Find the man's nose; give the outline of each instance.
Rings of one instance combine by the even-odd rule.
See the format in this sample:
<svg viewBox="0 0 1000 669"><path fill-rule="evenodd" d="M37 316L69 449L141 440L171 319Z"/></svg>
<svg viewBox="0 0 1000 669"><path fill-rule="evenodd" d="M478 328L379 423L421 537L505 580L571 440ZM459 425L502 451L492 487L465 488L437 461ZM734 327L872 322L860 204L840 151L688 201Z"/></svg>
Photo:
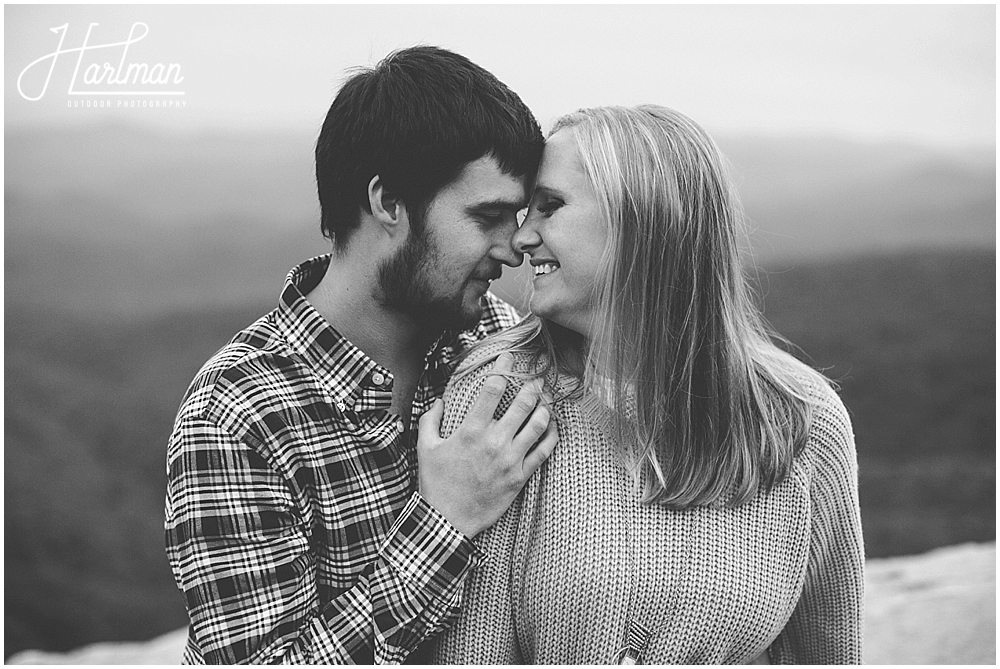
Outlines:
<svg viewBox="0 0 1000 669"><path fill-rule="evenodd" d="M508 239L505 243L495 245L493 255L495 259L511 267L519 267L523 262L523 255L521 251L516 251Z"/></svg>
<svg viewBox="0 0 1000 669"><path fill-rule="evenodd" d="M522 252L516 249L513 243L513 239L517 231L516 219L510 229L505 229L493 245L491 249L491 253L492 257L502 263L512 267L519 267L523 262L523 257Z"/></svg>

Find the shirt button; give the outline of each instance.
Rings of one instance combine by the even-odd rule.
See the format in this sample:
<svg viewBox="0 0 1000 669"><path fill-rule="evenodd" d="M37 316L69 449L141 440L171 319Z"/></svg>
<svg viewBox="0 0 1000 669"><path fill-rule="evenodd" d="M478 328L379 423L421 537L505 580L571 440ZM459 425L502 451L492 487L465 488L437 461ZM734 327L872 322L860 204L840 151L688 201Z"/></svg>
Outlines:
<svg viewBox="0 0 1000 669"><path fill-rule="evenodd" d="M340 401L341 402L337 402L336 406L339 411L344 412L346 409L346 405L344 402Z"/></svg>
<svg viewBox="0 0 1000 669"><path fill-rule="evenodd" d="M372 376L372 380L375 385L380 386L384 384L385 380L385 376L379 372L374 372Z"/></svg>

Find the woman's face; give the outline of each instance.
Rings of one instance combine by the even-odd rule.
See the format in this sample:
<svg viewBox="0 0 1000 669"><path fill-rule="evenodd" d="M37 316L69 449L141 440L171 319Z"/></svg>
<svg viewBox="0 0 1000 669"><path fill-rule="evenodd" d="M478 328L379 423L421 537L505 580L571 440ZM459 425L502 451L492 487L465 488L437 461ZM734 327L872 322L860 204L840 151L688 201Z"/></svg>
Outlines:
<svg viewBox="0 0 1000 669"><path fill-rule="evenodd" d="M522 225L513 238L516 250L530 255L530 264L534 269L533 290L530 305L531 312L590 338L596 304L595 287L601 257L607 241L607 226L596 197L579 155L574 129L566 128L556 132L547 140L528 214Z"/></svg>

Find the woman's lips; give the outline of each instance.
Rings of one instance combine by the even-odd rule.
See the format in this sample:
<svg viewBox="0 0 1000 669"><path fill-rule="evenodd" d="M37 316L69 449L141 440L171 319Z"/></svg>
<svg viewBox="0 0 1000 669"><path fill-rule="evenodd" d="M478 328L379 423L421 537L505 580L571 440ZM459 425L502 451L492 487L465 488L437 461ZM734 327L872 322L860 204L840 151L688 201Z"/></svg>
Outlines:
<svg viewBox="0 0 1000 669"><path fill-rule="evenodd" d="M559 264L554 261L542 261L537 263L533 262L532 263L534 270L534 276L537 277L547 275L559 269Z"/></svg>

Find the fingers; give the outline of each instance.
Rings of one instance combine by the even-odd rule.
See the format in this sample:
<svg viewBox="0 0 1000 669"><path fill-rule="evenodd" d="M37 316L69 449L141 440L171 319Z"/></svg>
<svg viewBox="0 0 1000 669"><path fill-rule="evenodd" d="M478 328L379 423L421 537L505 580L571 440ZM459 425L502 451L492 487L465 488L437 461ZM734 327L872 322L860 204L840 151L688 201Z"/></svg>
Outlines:
<svg viewBox="0 0 1000 669"><path fill-rule="evenodd" d="M526 419L519 425L515 434L507 438L511 441L512 455L521 458L541 439L552 420L550 411L548 407L540 404L532 409ZM508 418L505 414L504 419Z"/></svg>
<svg viewBox="0 0 1000 669"><path fill-rule="evenodd" d="M423 444L433 444L442 440L440 433L440 429L444 411L444 402L439 398L434 401L429 409L422 414L418 422L418 445Z"/></svg>
<svg viewBox="0 0 1000 669"><path fill-rule="evenodd" d="M535 411L543 391L544 381L539 377L524 384L517 394L504 414L498 422L503 435L509 439L513 438L522 428L529 416ZM540 435L545 425L541 425L536 436ZM530 442L534 444L534 439Z"/></svg>
<svg viewBox="0 0 1000 669"><path fill-rule="evenodd" d="M508 380L505 375L513 369L513 356L508 352L503 352L496 360L491 371L486 379L478 397L469 411L464 422L474 426L484 427L490 424L497 407L507 387Z"/></svg>
<svg viewBox="0 0 1000 669"><path fill-rule="evenodd" d="M556 420L553 418L549 420L540 440L535 447L528 452L523 461L522 467L523 477L526 480L550 457L558 443L559 438L557 424Z"/></svg>

